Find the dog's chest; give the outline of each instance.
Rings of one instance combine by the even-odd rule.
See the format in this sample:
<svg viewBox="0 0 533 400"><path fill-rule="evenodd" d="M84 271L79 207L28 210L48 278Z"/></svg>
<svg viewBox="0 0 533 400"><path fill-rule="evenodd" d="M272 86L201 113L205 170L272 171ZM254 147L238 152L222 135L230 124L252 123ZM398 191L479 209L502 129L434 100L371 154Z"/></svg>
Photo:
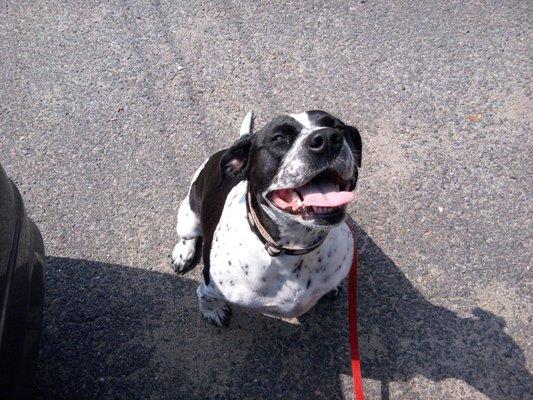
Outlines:
<svg viewBox="0 0 533 400"><path fill-rule="evenodd" d="M282 255L274 258L267 253L262 243L251 230L246 219L246 207L245 203L246 183L241 181L229 194L220 220L214 234L210 256L210 273L213 284L229 302L256 309L267 314L285 317L297 316L311 308L323 295L332 290L343 280L349 270L353 253L352 237L348 227L344 224L331 230L324 242L316 250L301 256Z"/></svg>

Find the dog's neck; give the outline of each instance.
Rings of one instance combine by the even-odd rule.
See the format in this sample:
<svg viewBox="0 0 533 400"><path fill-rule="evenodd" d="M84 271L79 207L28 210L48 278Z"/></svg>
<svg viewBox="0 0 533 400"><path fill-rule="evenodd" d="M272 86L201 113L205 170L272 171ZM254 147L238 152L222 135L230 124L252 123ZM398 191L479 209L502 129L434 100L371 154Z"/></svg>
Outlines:
<svg viewBox="0 0 533 400"><path fill-rule="evenodd" d="M249 206L253 209L254 214L270 238L278 247L289 248L297 250L303 250L316 248L326 237L329 232L329 228L309 227L295 221L290 218L274 212L267 206L260 203L252 193Z"/></svg>

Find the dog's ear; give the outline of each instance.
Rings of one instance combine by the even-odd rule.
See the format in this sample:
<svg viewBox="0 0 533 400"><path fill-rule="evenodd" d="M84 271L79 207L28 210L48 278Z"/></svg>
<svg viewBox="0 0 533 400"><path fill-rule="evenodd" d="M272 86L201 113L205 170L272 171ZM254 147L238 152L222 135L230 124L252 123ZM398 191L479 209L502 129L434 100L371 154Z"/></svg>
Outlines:
<svg viewBox="0 0 533 400"><path fill-rule="evenodd" d="M345 129L346 134L351 142L350 146L351 146L355 156L356 156L356 162L358 167L361 167L362 155L362 140L359 132L356 127L350 126L346 126Z"/></svg>
<svg viewBox="0 0 533 400"><path fill-rule="evenodd" d="M230 148L226 150L222 156L220 163L222 181L225 177L229 177L238 179L242 179L246 178L249 167L250 156L253 138L253 135L249 134L245 134L238 139Z"/></svg>

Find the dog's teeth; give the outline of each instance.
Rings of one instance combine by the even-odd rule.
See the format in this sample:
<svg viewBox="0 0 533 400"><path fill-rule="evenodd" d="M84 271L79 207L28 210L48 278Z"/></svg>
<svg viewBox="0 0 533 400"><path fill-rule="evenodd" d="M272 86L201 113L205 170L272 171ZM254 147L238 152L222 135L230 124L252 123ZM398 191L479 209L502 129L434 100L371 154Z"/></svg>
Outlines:
<svg viewBox="0 0 533 400"><path fill-rule="evenodd" d="M337 210L341 209L342 206L325 207L315 206L311 206L312 211L317 214L329 213L335 210Z"/></svg>

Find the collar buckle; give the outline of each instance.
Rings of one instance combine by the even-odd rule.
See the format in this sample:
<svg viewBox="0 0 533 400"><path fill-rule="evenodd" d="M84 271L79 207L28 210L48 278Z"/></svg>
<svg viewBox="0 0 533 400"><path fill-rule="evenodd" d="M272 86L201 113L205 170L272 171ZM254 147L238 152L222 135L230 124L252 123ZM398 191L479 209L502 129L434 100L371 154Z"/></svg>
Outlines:
<svg viewBox="0 0 533 400"><path fill-rule="evenodd" d="M265 243L265 245L264 247L267 252L270 256L275 257L281 255L285 253L285 250L282 248L277 248L273 246L269 243Z"/></svg>

